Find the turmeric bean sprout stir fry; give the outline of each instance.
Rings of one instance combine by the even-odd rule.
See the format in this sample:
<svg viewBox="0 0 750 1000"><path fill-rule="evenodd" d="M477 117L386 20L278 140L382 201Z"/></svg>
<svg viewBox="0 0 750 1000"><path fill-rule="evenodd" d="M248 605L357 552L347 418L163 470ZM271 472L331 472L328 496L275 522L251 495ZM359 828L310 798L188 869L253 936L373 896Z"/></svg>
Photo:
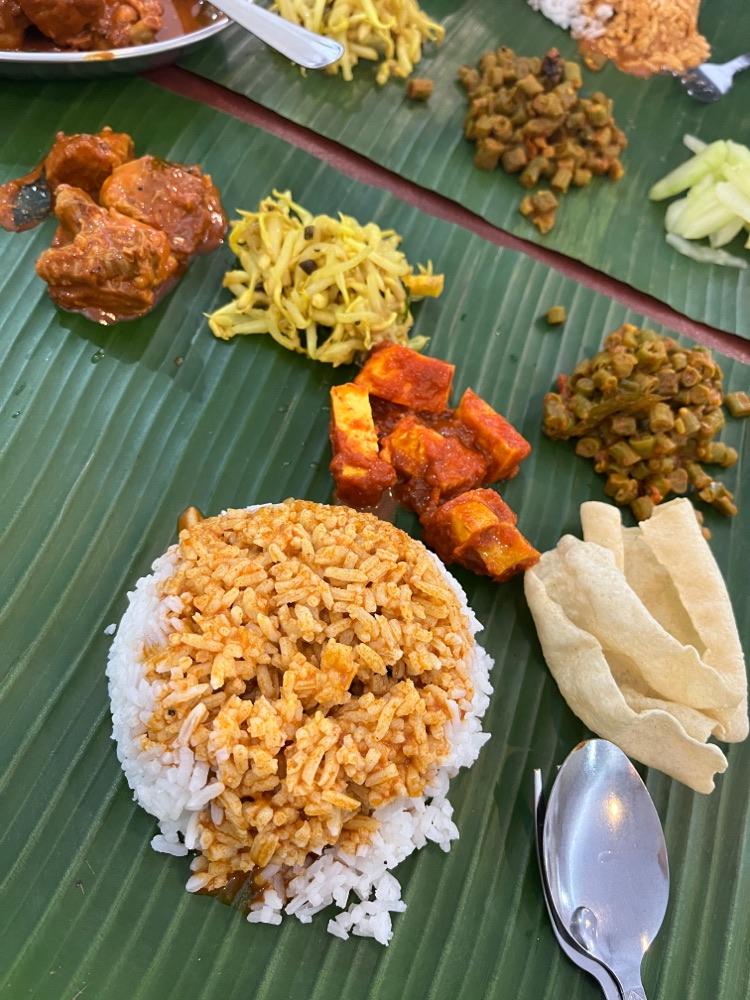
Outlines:
<svg viewBox="0 0 750 1000"><path fill-rule="evenodd" d="M353 69L361 59L379 63L375 81L382 86L391 77L407 78L422 58L422 45L426 42L442 43L446 30L426 14L415 0L336 0L326 3L315 0L276 0L272 8L287 20L320 34L333 38L342 44L345 53L338 62L326 68L325 72L335 74L340 72L345 81L353 80Z"/></svg>
<svg viewBox="0 0 750 1000"><path fill-rule="evenodd" d="M443 275L433 275L430 264L415 271L399 248L401 237L393 230L384 230L372 222L362 226L356 219L340 214L338 220L326 215L316 216L294 203L290 192L275 192L261 202L257 212L240 212L241 218L233 223L229 243L241 266L225 275L224 283L235 299L209 316L210 329L218 338L228 340L240 334L269 334L283 347L335 366L353 361L358 354L388 340L422 350L428 339L423 336L408 338L413 322L410 303L426 296L438 297L443 289Z"/></svg>

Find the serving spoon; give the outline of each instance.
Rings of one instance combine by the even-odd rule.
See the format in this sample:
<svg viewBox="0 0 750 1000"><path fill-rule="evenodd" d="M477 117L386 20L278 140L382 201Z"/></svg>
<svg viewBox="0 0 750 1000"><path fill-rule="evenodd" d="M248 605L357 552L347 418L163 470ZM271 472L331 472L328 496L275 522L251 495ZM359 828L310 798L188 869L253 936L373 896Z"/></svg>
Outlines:
<svg viewBox="0 0 750 1000"><path fill-rule="evenodd" d="M563 763L549 797L543 829L543 861L551 901L565 929L587 954L603 964L611 973L625 1000L647 1000L640 976L641 960L661 926L669 896L669 876L666 846L660 820L647 789L625 754L608 741L595 739L579 744Z"/></svg>
<svg viewBox="0 0 750 1000"><path fill-rule="evenodd" d="M335 40L315 33L301 26L294 24L248 0L211 0L212 5L266 44L298 65L310 69L321 69L339 60L344 52L343 46Z"/></svg>

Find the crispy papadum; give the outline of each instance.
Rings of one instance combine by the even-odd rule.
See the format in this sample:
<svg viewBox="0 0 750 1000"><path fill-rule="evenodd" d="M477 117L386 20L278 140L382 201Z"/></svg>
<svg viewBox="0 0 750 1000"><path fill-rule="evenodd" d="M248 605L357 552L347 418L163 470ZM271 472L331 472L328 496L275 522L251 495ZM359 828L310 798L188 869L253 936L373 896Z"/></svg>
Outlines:
<svg viewBox="0 0 750 1000"><path fill-rule="evenodd" d="M547 663L568 705L595 733L618 744L632 758L659 769L705 794L714 788L713 775L725 771L728 762L719 748L706 742L711 735L731 743L747 736L747 683L741 646L724 581L687 500L679 499L659 507L652 518L635 528L623 528L616 508L600 503L585 503L581 509L584 541L566 535L525 577L526 594Z"/></svg>

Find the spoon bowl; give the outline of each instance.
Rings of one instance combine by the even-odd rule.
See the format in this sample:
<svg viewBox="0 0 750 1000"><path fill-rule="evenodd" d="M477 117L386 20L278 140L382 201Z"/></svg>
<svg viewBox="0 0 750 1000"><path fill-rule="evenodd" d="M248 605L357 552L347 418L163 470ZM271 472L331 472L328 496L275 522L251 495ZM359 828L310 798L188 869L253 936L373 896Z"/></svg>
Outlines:
<svg viewBox="0 0 750 1000"><path fill-rule="evenodd" d="M680 78L680 82L690 97L702 103L714 103L731 90L736 73L740 72L750 67L750 54L744 54L724 64L705 63L684 73Z"/></svg>
<svg viewBox="0 0 750 1000"><path fill-rule="evenodd" d="M334 39L317 34L289 21L249 0L212 0L213 6L265 43L300 66L309 69L322 69L340 59L344 51L342 45Z"/></svg>
<svg viewBox="0 0 750 1000"><path fill-rule="evenodd" d="M606 1000L621 1000L620 992L611 974L602 964L580 949L562 924L550 898L543 863L543 830L546 807L543 791L542 772L537 769L534 773L535 840L538 864L540 869L542 892L554 935L562 951L571 962L597 980Z"/></svg>
<svg viewBox="0 0 750 1000"><path fill-rule="evenodd" d="M562 765L549 798L543 829L543 862L551 899L563 925L581 948L612 971L625 1000L646 999L640 979L641 960L661 926L669 897L669 876L666 846L659 818L648 791L627 757L615 745L603 740L591 740L579 745Z"/></svg>

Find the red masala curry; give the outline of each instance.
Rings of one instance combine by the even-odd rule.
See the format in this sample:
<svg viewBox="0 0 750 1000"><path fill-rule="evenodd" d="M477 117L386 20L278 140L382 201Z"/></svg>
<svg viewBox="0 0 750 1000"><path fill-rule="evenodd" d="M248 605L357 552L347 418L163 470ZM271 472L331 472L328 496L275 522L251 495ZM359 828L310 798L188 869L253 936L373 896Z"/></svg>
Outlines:
<svg viewBox="0 0 750 1000"><path fill-rule="evenodd" d="M420 517L425 540L447 564L455 562L500 582L534 564L540 556L516 528L516 516L496 492L487 488L490 484L513 478L532 447L507 420L467 387L456 409L448 407L455 366L392 343L376 347L353 383L332 387L330 432L333 454L331 466L339 500L356 508L378 507L386 490L392 490L397 499Z"/></svg>

